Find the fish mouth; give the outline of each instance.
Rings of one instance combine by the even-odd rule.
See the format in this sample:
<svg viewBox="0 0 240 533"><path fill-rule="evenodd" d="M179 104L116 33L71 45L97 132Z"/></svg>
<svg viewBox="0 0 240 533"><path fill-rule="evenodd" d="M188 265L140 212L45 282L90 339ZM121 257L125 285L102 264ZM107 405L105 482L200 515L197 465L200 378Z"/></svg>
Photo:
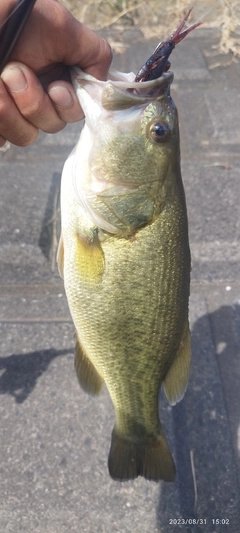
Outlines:
<svg viewBox="0 0 240 533"><path fill-rule="evenodd" d="M123 73L118 71L114 69L110 69L108 79L115 84L120 88L126 88L126 84L129 89L136 89L141 94L148 92L155 87L160 87L164 90L166 86L171 84L174 76L172 71L165 72L159 77L153 80L138 82L135 81L135 75L133 72L127 73Z"/></svg>
<svg viewBox="0 0 240 533"><path fill-rule="evenodd" d="M131 81L133 82L119 80L119 73L116 71L110 71L109 82L106 86L102 96L102 106L108 110L119 110L126 109L130 107L147 103L156 100L164 94L170 94L170 86L173 80L173 73L169 71L157 79L144 82L139 82ZM135 76L132 72L131 75Z"/></svg>
<svg viewBox="0 0 240 533"><path fill-rule="evenodd" d="M71 76L73 84L80 102L85 113L84 104L84 94L88 93L92 101L91 105L94 106L93 113L95 117L99 117L102 108L108 111L124 110L134 106L139 105L153 101L165 94L170 95L170 86L173 80L174 76L171 71L164 73L158 78L153 80L141 82L134 82L135 74L132 72L125 74L113 69L109 71L108 81L101 81L84 72L78 67L71 67Z"/></svg>

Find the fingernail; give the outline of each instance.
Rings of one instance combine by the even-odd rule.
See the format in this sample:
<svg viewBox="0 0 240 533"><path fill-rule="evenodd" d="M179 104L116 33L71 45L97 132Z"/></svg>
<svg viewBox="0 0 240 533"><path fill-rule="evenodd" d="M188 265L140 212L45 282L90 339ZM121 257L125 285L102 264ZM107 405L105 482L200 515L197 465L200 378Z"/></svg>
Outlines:
<svg viewBox="0 0 240 533"><path fill-rule="evenodd" d="M6 67L3 71L1 75L2 78L4 82L12 93L25 91L28 86L28 84L25 76L23 72L20 68L16 67Z"/></svg>
<svg viewBox="0 0 240 533"><path fill-rule="evenodd" d="M49 89L48 93L51 99L54 103L56 105L59 107L64 108L68 108L72 106L74 101L71 93L66 87L62 86L56 86Z"/></svg>

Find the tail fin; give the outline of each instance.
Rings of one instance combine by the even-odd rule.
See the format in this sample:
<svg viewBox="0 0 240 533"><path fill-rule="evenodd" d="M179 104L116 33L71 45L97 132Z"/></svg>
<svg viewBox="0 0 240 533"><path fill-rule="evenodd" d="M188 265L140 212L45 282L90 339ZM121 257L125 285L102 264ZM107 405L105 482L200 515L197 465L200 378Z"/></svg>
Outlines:
<svg viewBox="0 0 240 533"><path fill-rule="evenodd" d="M176 472L174 463L163 431L153 439L149 439L144 442L136 441L118 434L114 427L112 434L112 439L108 462L109 474L114 480L125 481L136 478L139 474L149 480L157 481L161 480L168 481L174 481Z"/></svg>

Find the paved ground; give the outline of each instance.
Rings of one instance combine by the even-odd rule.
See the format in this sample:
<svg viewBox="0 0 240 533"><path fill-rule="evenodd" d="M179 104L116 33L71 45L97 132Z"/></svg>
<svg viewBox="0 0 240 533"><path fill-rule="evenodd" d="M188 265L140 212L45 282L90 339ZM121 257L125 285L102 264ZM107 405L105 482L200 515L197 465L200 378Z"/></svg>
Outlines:
<svg viewBox="0 0 240 533"><path fill-rule="evenodd" d="M200 29L177 47L172 58L175 80L172 92L179 109L182 150L182 167L187 199L193 264L190 313L193 345L193 361L190 382L184 400L172 409L162 397L161 416L177 466L177 481L173 484L154 484L141 479L123 484L114 482L109 478L106 464L113 421L113 410L106 389L97 401L80 390L73 369L73 330L61 281L53 265L59 228L58 195L62 165L76 140L80 126L76 124L55 135L41 135L34 145L26 149L12 147L0 156L1 191L0 206L2 221L0 239L0 311L1 329L0 370L1 416L0 493L0 533L128 533L217 532L221 531L240 532L240 292L240 243L239 192L240 95L239 88L240 65L236 63L226 68L210 69L203 50L210 50L216 36L213 32ZM123 55L115 57L115 66L122 70L137 70L150 54L156 42L142 43L140 33L127 31L118 37L130 45ZM190 524L194 518L199 525Z"/></svg>

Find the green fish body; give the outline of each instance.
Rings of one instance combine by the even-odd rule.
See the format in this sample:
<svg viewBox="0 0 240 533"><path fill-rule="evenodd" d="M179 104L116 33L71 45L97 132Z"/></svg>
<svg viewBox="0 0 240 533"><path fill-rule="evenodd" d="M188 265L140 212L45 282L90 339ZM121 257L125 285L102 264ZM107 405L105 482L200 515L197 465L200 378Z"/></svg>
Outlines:
<svg viewBox="0 0 240 533"><path fill-rule="evenodd" d="M64 279L66 293L77 336L75 359L75 367L80 384L89 393L98 395L104 381L113 402L116 417L108 463L112 479L127 480L141 475L148 479L174 481L175 467L159 418L159 393L162 382L169 402L173 405L183 397L187 385L191 355L188 319L188 308L190 273L190 259L186 205L180 169L180 155L177 111L170 95L171 72L152 82L133 83L134 75L125 75L115 72L107 82L101 82L75 68L73 76L74 85L86 118L79 142L65 164L62 179L61 198L62 232L58 255L59 268Z"/></svg>

